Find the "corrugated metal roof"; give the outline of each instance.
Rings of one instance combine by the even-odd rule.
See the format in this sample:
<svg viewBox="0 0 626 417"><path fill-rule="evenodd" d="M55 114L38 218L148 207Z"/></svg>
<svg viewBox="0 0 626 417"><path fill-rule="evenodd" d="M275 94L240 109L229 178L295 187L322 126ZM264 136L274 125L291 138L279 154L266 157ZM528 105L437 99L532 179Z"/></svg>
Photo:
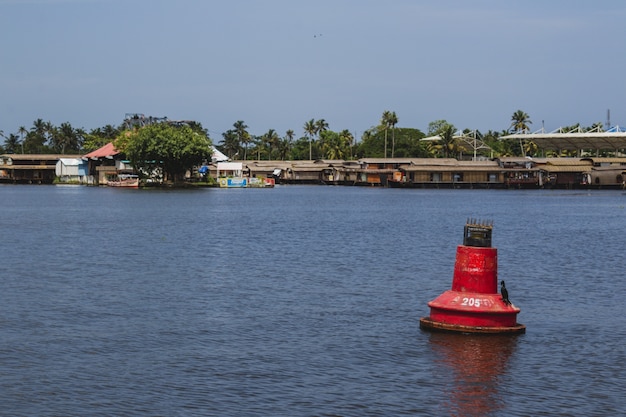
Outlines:
<svg viewBox="0 0 626 417"><path fill-rule="evenodd" d="M411 164L415 166L441 166L456 165L458 161L452 158L423 158L419 159L413 159Z"/></svg>
<svg viewBox="0 0 626 417"><path fill-rule="evenodd" d="M519 171L526 172L533 172L540 171L540 168L536 167L526 168L522 167L518 167L516 168L502 168L502 171L505 172L521 172Z"/></svg>
<svg viewBox="0 0 626 417"><path fill-rule="evenodd" d="M582 161L577 158L554 158L547 161L546 165L559 166L590 166L592 165L591 161Z"/></svg>
<svg viewBox="0 0 626 417"><path fill-rule="evenodd" d="M380 164L393 164L402 163L406 164L410 163L416 159L412 158L363 158L359 160L364 163L371 164L377 163Z"/></svg>
<svg viewBox="0 0 626 417"><path fill-rule="evenodd" d="M78 166L82 164L83 164L84 161L82 159L78 158L60 158L59 161L63 164L67 166Z"/></svg>
<svg viewBox="0 0 626 417"><path fill-rule="evenodd" d="M108 156L112 156L116 155L120 153L114 146L112 142L109 143L100 148L89 153L83 156L83 158L94 158L94 159L107 157Z"/></svg>
<svg viewBox="0 0 626 417"><path fill-rule="evenodd" d="M57 164L49 164L45 165L37 164L35 165L1 165L0 169L5 170L15 170L13 171L22 170L50 170L55 169L56 165Z"/></svg>
<svg viewBox="0 0 626 417"><path fill-rule="evenodd" d="M397 170L393 169L358 169L360 170L355 170L355 172L370 174L391 174L395 172L397 172Z"/></svg>
<svg viewBox="0 0 626 417"><path fill-rule="evenodd" d="M602 163L621 164L626 165L626 158L621 157L583 157L585 158L581 158L581 160L589 160L593 162L594 163Z"/></svg>
<svg viewBox="0 0 626 417"><path fill-rule="evenodd" d="M481 166L467 166L445 165L430 165L410 166L402 169L405 171L408 172L443 172L441 171L450 172L499 172L507 170L502 168L497 165Z"/></svg>
<svg viewBox="0 0 626 417"><path fill-rule="evenodd" d="M589 169L587 169L587 172L596 171L611 172L616 171L614 172L621 171L626 171L626 166L613 165L609 165L609 166L597 166L592 167Z"/></svg>
<svg viewBox="0 0 626 417"><path fill-rule="evenodd" d="M541 166L541 169L547 172L583 172L588 171L593 167L589 164L581 165L548 165Z"/></svg>
<svg viewBox="0 0 626 417"><path fill-rule="evenodd" d="M47 160L45 161L53 160L57 160L61 158L80 158L80 155L58 154L3 154L2 156L5 158L9 158L13 160L27 161L32 160Z"/></svg>
<svg viewBox="0 0 626 417"><path fill-rule="evenodd" d="M329 168L327 167L329 166L316 166L312 165L306 166L298 166L294 165L292 168L293 173L294 172L319 172Z"/></svg>
<svg viewBox="0 0 626 417"><path fill-rule="evenodd" d="M540 149L563 150L596 149L613 150L626 148L626 133L622 132L572 132L570 133L519 133L500 137L500 140L506 140L510 139L517 140L523 140L529 142L534 142Z"/></svg>

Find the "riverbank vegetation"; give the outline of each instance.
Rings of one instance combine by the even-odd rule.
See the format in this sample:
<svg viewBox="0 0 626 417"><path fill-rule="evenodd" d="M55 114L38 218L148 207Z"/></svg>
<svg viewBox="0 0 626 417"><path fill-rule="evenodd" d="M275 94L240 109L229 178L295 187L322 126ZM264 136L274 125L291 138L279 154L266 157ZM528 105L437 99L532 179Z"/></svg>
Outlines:
<svg viewBox="0 0 626 417"><path fill-rule="evenodd" d="M35 120L30 128L23 126L13 133L0 132L4 140L0 153L52 154L85 154L113 141L123 148L128 132L145 132L138 136L143 138L143 144L149 146L145 136L154 132L147 127L164 123L173 128L165 130L173 137L167 143L185 148L184 136L191 140L189 147L196 149L198 135L211 142L222 152L232 159L251 160L285 160L336 159L352 160L363 158L433 158L456 157L472 151L462 136L470 136L484 144L477 151L477 155L487 157L524 156L536 156L539 151L535 144L499 139L512 132L529 131L532 123L528 114L521 110L515 111L511 117L509 129L498 131L490 130L486 132L459 129L445 119L430 122L426 133L416 128L398 126L400 120L394 111L385 110L377 124L364 131L360 136L347 129L334 129L323 119L312 119L305 121L299 129L290 129L282 134L273 129L260 133L253 133L242 119L235 121L232 128L221 134L221 138L210 138L207 131L197 122L189 121L182 123L159 119L148 118L150 122L140 127L127 125L126 121L118 126L108 125L87 131L82 128L74 128L68 121L58 126L40 119ZM562 128L569 131L580 127L583 131L601 127L603 123L597 123L585 129L578 124ZM191 136L181 130L186 125L197 135ZM166 155L175 156L179 152L169 148ZM558 155L548 154L544 156L571 156L564 152ZM172 167L174 176L178 168ZM163 132L159 132L161 140Z"/></svg>

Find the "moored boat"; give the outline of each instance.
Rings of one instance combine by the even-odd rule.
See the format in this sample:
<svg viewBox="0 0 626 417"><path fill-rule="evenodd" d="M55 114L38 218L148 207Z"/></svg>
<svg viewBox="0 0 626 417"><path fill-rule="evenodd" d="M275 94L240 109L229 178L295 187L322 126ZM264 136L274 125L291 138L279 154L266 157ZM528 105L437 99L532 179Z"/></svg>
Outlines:
<svg viewBox="0 0 626 417"><path fill-rule="evenodd" d="M139 186L139 179L138 175L132 174L118 174L117 176L111 177L107 179L107 186L113 187L117 187L138 188Z"/></svg>

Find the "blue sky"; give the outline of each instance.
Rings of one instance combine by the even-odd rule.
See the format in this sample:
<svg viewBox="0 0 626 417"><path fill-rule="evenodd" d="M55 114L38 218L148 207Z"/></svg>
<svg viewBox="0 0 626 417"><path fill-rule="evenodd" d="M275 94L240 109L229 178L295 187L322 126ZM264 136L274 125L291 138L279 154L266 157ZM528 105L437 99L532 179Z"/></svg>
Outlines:
<svg viewBox="0 0 626 417"><path fill-rule="evenodd" d="M349 130L358 136L379 122L383 110L396 111L400 126L427 130L429 122L443 118L461 129L498 130L509 128L512 113L519 109L529 113L533 129L552 129L580 122L583 126L606 121L609 108L612 124L626 125L626 1L531 0L522 1L370 0L167 0L0 0L0 129L8 135L40 118L58 125L65 121L88 130L109 124L120 125L126 112L200 121L217 143L236 120L244 120L252 134L264 134L270 127L282 135L290 128L300 137L306 120L324 118L332 131Z"/></svg>

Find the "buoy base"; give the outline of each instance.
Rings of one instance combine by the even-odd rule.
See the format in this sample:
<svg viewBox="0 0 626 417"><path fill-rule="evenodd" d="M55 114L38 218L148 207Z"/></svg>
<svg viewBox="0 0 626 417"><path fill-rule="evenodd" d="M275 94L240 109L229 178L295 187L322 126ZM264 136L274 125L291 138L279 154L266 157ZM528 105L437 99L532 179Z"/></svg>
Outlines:
<svg viewBox="0 0 626 417"><path fill-rule="evenodd" d="M516 334L525 333L526 327L525 325L517 323L513 326L499 327L483 326L470 326L458 324L452 324L434 321L427 317L422 317L420 320L420 328L432 331L440 331L462 333L493 334Z"/></svg>

